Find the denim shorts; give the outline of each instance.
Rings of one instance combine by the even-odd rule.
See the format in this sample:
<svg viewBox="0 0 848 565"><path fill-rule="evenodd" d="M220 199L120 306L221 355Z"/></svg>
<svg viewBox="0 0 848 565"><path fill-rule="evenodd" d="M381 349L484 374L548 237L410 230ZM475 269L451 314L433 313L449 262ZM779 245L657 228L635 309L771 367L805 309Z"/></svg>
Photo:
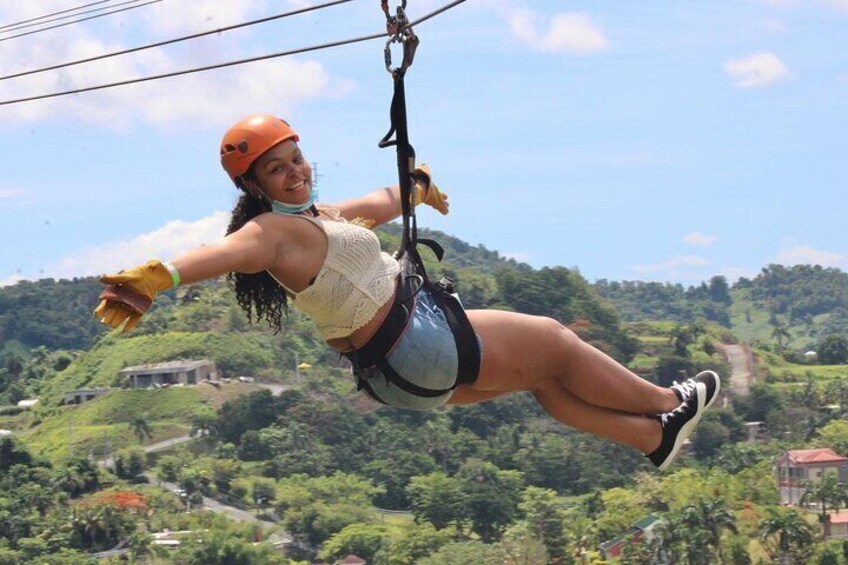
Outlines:
<svg viewBox="0 0 848 565"><path fill-rule="evenodd" d="M433 390L450 390L436 397L424 397L409 393L387 379L377 367L361 369L360 377L366 379L369 386L378 399L393 407L417 410L428 410L444 405L452 395L457 376L458 358L455 339L444 314L427 291L423 288L418 294L413 312L404 332L386 356L386 360L391 367L406 380L420 387Z"/></svg>

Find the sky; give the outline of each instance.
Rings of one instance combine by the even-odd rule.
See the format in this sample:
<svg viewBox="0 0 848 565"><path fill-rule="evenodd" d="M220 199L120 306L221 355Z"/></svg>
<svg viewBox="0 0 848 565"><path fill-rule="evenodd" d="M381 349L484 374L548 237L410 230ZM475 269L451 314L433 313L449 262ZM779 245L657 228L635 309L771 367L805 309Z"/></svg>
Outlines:
<svg viewBox="0 0 848 565"><path fill-rule="evenodd" d="M589 280L648 280L695 285L715 275L752 277L770 263L819 265L848 269L848 0L655 1L649 3L493 0L469 0L415 27L421 43L406 79L410 137L419 161L431 165L436 183L450 196L451 212L447 217L428 209L419 212L419 223L532 265L576 268ZM228 126L249 113L270 113L286 118L300 134L303 153L317 166L320 201L330 204L396 182L395 154L376 145L387 130L392 81L384 66L383 39L170 79L0 107L0 285L42 278L68 278L112 272L153 258L170 259L189 248L222 238L237 192L219 165L219 141ZM0 80L0 101L142 77L378 33L386 28L378 0L355 0L347 4L182 43L16 79ZM10 36L39 28L0 28L0 76L214 29L312 4L294 0L164 0L137 9L18 38ZM84 0L0 2L0 26L85 4ZM408 0L407 12L412 21L442 6L448 0Z"/></svg>

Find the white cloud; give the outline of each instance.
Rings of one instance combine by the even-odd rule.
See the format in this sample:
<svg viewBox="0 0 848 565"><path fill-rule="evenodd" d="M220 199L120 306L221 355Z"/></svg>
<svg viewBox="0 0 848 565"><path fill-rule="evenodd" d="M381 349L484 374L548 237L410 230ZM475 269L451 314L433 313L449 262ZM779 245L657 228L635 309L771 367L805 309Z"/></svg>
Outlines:
<svg viewBox="0 0 848 565"><path fill-rule="evenodd" d="M159 126L225 125L242 116L245 108L258 108L271 113L287 114L304 101L326 96L345 96L352 88L349 81L334 80L320 63L303 58L280 58L211 71L4 107L0 120L32 121L55 117L65 117L115 128L125 128L135 124L151 124ZM246 19L262 2L227 2L199 0L152 7L123 23L141 29L131 43L122 44L93 37L80 25L56 30L50 41L17 41L0 43L0 75L32 69L39 66L86 58L142 44L138 37L149 37L150 30L158 38L211 29ZM159 48L0 82L0 100L16 99L156 75L245 58L255 49L251 38L254 31L238 32L185 43L179 48ZM105 19L103 25L113 26L107 37L127 37L118 17ZM30 13L0 11L0 20L13 21Z"/></svg>
<svg viewBox="0 0 848 565"><path fill-rule="evenodd" d="M219 211L209 216L193 222L174 220L149 233L140 235L128 240L108 243L98 247L86 249L63 258L55 268L47 269L48 273L44 275L56 278L67 278L96 275L116 271L142 263L152 258L170 259L190 249L220 240L224 235L230 218L230 214Z"/></svg>
<svg viewBox="0 0 848 565"><path fill-rule="evenodd" d="M531 48L542 51L576 53L589 53L601 51L607 48L609 43L601 28L585 13L558 13L553 16L546 31L537 30L538 15L528 10L514 10L509 17L509 22L513 37Z"/></svg>
<svg viewBox="0 0 848 565"><path fill-rule="evenodd" d="M673 257L660 263L635 265L631 268L637 273L641 275L653 274L662 278L673 279L679 279L684 275L686 270L697 267L705 267L711 265L711 261L703 257L695 255L684 255Z"/></svg>
<svg viewBox="0 0 848 565"><path fill-rule="evenodd" d="M765 87L789 79L790 72L783 62L775 54L768 52L762 52L738 59L732 59L725 64L725 72L732 78L734 86L747 89Z"/></svg>
<svg viewBox="0 0 848 565"><path fill-rule="evenodd" d="M799 245L788 247L781 250L773 262L779 264L785 265L812 264L820 265L824 267L836 267L842 269L848 269L848 255L830 251L818 249L804 245Z"/></svg>
<svg viewBox="0 0 848 565"><path fill-rule="evenodd" d="M18 274L14 274L6 277L7 278L0 279L0 287L12 286L25 278Z"/></svg>
<svg viewBox="0 0 848 565"><path fill-rule="evenodd" d="M740 278L744 277L749 279L754 278L759 274L759 270L748 267L734 267L724 267L720 269L720 274L724 276L731 284L736 282Z"/></svg>
<svg viewBox="0 0 848 565"><path fill-rule="evenodd" d="M683 237L684 242L690 245L698 247L705 247L709 246L719 239L717 236L709 234L704 234L697 231L688 234Z"/></svg>
<svg viewBox="0 0 848 565"><path fill-rule="evenodd" d="M4 200L8 200L16 198L19 196L23 195L23 191L21 189L11 188L4 188L0 187L0 201Z"/></svg>
<svg viewBox="0 0 848 565"><path fill-rule="evenodd" d="M512 259L518 262L522 262L526 263L530 261L532 257L532 253L528 251L518 251L514 252L504 252L500 254L506 259Z"/></svg>
<svg viewBox="0 0 848 565"><path fill-rule="evenodd" d="M842 12L848 11L848 0L761 0L766 4L781 8L786 7L805 7L813 5L822 5L833 9Z"/></svg>

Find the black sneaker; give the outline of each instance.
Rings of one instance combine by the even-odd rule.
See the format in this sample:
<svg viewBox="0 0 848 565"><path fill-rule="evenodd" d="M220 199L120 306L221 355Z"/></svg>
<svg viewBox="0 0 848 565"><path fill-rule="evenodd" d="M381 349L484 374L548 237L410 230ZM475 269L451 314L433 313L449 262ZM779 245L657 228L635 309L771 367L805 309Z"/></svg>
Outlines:
<svg viewBox="0 0 848 565"><path fill-rule="evenodd" d="M697 382L703 383L706 387L706 399L704 408L709 408L714 402L720 389L720 379L717 373L713 371L704 371L692 378L688 379L681 383L674 381L670 387L675 393L682 404L688 399L695 390Z"/></svg>
<svg viewBox="0 0 848 565"><path fill-rule="evenodd" d="M711 371L705 371L693 379L694 388L682 404L670 412L659 414L657 418L662 426L662 440L659 447L653 452L648 454L648 458L661 471L667 469L677 455L686 440L701 420L707 407L707 401L712 402L715 398L719 388L719 376ZM713 395L708 395L711 389Z"/></svg>

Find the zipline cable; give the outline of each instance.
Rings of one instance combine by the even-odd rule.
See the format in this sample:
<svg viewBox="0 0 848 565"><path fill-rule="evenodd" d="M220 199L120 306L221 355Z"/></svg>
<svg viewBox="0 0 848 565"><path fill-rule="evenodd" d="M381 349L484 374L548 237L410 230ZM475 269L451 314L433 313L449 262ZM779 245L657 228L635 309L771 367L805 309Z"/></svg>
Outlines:
<svg viewBox="0 0 848 565"><path fill-rule="evenodd" d="M123 6L140 2L142 0L126 0L124 1L110 6L106 6L83 11L74 14L70 14L44 20L44 21L11 26L5 26L11 29L3 29L0 33L11 33L23 29L38 26L57 21L63 20L97 12L100 12Z"/></svg>
<svg viewBox="0 0 848 565"><path fill-rule="evenodd" d="M98 1L67 9L51 13L36 17L23 20L9 24L0 25L0 30L39 20L66 13L78 10L92 6L109 2L113 0L98 0Z"/></svg>
<svg viewBox="0 0 848 565"><path fill-rule="evenodd" d="M7 37L0 38L0 42L31 35L74 24L81 22L103 17L126 11L135 9L163 1L161 0L152 0L147 2L126 7L100 14L89 16L68 22L47 27Z"/></svg>
<svg viewBox="0 0 848 565"><path fill-rule="evenodd" d="M83 59L3 76L0 76L0 81L68 67L131 53L184 41L229 31L243 27L249 26L304 13L349 2L353 0L336 0L254 20L212 30L193 34L169 40L158 42Z"/></svg>
<svg viewBox="0 0 848 565"><path fill-rule="evenodd" d="M318 45L233 61L145 77L71 90L11 100L0 101L0 106L8 105L94 91L98 90L196 73L265 60L363 42L386 37L385 31L379 33L346 40L335 41ZM413 26L430 19L434 16L467 1L465 0L456 0L435 11L407 25Z"/></svg>

